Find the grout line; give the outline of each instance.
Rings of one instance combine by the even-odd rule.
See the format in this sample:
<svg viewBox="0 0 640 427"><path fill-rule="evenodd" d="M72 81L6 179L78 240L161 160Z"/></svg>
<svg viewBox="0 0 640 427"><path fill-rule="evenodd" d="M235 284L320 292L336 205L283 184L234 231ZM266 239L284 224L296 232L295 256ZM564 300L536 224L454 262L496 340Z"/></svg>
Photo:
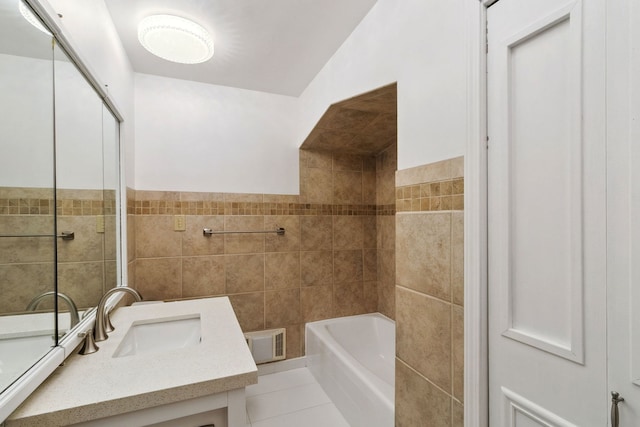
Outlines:
<svg viewBox="0 0 640 427"><path fill-rule="evenodd" d="M450 393L446 391L441 387L436 384L418 371L412 366L399 357L396 356L396 362L399 361L411 371L430 384L438 390L446 395L448 398L453 399L453 397Z"/></svg>
<svg viewBox="0 0 640 427"><path fill-rule="evenodd" d="M328 401L330 402L327 402L315 405L289 412L287 412L279 414L258 420L255 422L259 422L276 418L292 414L304 412L314 408L330 405L336 408L336 409L342 418L344 419L344 416L339 411L335 405L332 401Z"/></svg>
<svg viewBox="0 0 640 427"><path fill-rule="evenodd" d="M406 291L424 296L437 301L445 303L451 305L455 305L450 301L425 293L408 287L396 283L396 288L401 288Z"/></svg>
<svg viewBox="0 0 640 427"><path fill-rule="evenodd" d="M251 398L276 393L283 392L283 391L295 389L305 387L314 384L321 385L314 379L314 381L296 385L279 389L275 390L267 391L263 393L258 394L248 397ZM305 368L303 369L307 369L309 368ZM279 373L274 373L277 374Z"/></svg>

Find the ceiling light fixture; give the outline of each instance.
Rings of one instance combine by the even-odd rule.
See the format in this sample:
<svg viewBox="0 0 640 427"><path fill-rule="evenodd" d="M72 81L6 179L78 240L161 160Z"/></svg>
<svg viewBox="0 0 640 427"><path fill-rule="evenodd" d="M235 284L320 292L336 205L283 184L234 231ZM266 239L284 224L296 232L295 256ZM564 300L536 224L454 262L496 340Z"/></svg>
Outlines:
<svg viewBox="0 0 640 427"><path fill-rule="evenodd" d="M23 18L40 31L50 36L51 34L45 27L42 23L35 15L29 7L25 4L24 4L23 0L19 0L18 4L18 8Z"/></svg>
<svg viewBox="0 0 640 427"><path fill-rule="evenodd" d="M214 50L213 39L203 27L192 21L172 15L153 15L145 18L138 24L138 38L143 47L154 55L169 61L186 64L195 64L205 62L213 56Z"/></svg>

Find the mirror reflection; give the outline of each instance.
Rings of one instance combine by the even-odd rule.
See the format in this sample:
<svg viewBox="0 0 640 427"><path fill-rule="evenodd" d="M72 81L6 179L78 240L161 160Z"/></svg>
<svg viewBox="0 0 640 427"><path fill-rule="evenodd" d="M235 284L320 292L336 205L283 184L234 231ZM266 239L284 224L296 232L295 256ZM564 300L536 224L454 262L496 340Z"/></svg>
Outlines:
<svg viewBox="0 0 640 427"><path fill-rule="evenodd" d="M0 153L0 393L46 354L99 300L106 291L119 283L118 265L119 225L118 209L119 191L119 122L105 106L91 85L21 0L0 0Z"/></svg>
<svg viewBox="0 0 640 427"><path fill-rule="evenodd" d="M34 314L28 311L31 301L39 295L48 294L50 308L55 289L55 248L54 159L53 62L52 37L29 23L20 13L17 1L2 0L0 4L0 120L0 236L0 329L0 390L4 390L56 343L55 319L51 309Z"/></svg>
<svg viewBox="0 0 640 427"><path fill-rule="evenodd" d="M59 232L73 233L73 240L59 239L57 248L58 264L58 292L67 296L81 311L96 305L103 294L116 283L115 260L115 212L117 165L114 158L117 124L93 89L57 44L54 49L55 69L56 160L57 227ZM59 310L68 311L63 299L59 299Z"/></svg>

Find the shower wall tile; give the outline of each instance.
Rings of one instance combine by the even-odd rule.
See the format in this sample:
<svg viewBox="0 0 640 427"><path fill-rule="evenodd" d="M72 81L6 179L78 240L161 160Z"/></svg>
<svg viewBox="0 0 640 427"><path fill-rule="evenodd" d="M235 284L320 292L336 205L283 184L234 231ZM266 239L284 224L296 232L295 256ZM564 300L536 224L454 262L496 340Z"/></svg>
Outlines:
<svg viewBox="0 0 640 427"><path fill-rule="evenodd" d="M63 262L58 264L58 291L70 297L78 307L90 307L96 304L100 299L104 292L105 274L105 266L104 262L98 261L92 262L75 262L69 263Z"/></svg>
<svg viewBox="0 0 640 427"><path fill-rule="evenodd" d="M396 228L395 215L383 214L389 211L395 213L395 175L397 167L397 144L393 143L375 157L376 190L376 204L383 209L382 214L377 215L375 227L367 224L366 228L376 230L375 240L366 243L375 243L376 253L377 294L378 298L377 311L395 320L395 287L396 283L395 270L395 255L396 251L395 232ZM368 261L365 256L365 267Z"/></svg>
<svg viewBox="0 0 640 427"><path fill-rule="evenodd" d="M136 288L141 294L145 300L163 300L180 298L182 295L182 259L178 257L172 258L138 258L136 262Z"/></svg>
<svg viewBox="0 0 640 427"><path fill-rule="evenodd" d="M273 234L269 234L265 235L265 252L278 252L299 251L301 240L301 228L299 216L286 215L269 215L264 217L264 230L274 230L278 228L284 228L285 232L284 236Z"/></svg>
<svg viewBox="0 0 640 427"><path fill-rule="evenodd" d="M463 199L464 195L463 160L461 157L397 172L395 195L397 214L395 220L395 260L396 296L395 311L397 332L396 425L417 425L418 420L426 419L430 425L463 427L464 339L464 310L462 306L464 298L464 228ZM390 241L391 230L383 225L386 217L378 220L379 244ZM383 262L390 256L379 253L379 277L387 276L392 269ZM431 418L435 411L441 418ZM410 390L414 391L419 397L413 396ZM429 397L420 402L423 396ZM379 288L380 293L386 288Z"/></svg>
<svg viewBox="0 0 640 427"><path fill-rule="evenodd" d="M413 427L417 426L432 427L438 427L451 426L451 398L414 370L400 359L396 357L395 408L396 417L395 422L395 427Z"/></svg>
<svg viewBox="0 0 640 427"><path fill-rule="evenodd" d="M464 311L463 307L456 305L452 305L452 365L453 387L453 396L461 402L464 400L464 350Z"/></svg>
<svg viewBox="0 0 640 427"><path fill-rule="evenodd" d="M379 286L377 281L369 281L365 280L363 283L363 301L365 309L364 312L367 313L374 312L378 311L378 288Z"/></svg>
<svg viewBox="0 0 640 427"><path fill-rule="evenodd" d="M136 201L140 200L143 201L151 200L170 201L180 201L180 192L170 191L154 191L136 190Z"/></svg>
<svg viewBox="0 0 640 427"><path fill-rule="evenodd" d="M54 263L35 263L33 264L8 264L0 265L0 295L0 313L6 313L23 312L31 300L36 296L44 292L51 291L54 289ZM30 283L31 287L24 286L25 283Z"/></svg>
<svg viewBox="0 0 640 427"><path fill-rule="evenodd" d="M308 251L333 250L333 216L300 216L301 228L301 249L304 251Z"/></svg>
<svg viewBox="0 0 640 427"><path fill-rule="evenodd" d="M451 276L452 302L459 305L464 305L464 214L461 212L453 212L451 224Z"/></svg>
<svg viewBox="0 0 640 427"><path fill-rule="evenodd" d="M332 160L333 158L333 171L350 171L363 172L363 156L351 154L347 154L333 153Z"/></svg>
<svg viewBox="0 0 640 427"><path fill-rule="evenodd" d="M180 192L178 195L178 199L182 202L202 202L206 201L225 202L224 193L206 192ZM231 193L228 197L234 197Z"/></svg>
<svg viewBox="0 0 640 427"><path fill-rule="evenodd" d="M126 190L127 215L126 234L127 238L126 242L127 246L127 261L130 263L136 259L136 240L135 236L136 224L135 205L136 191L128 187Z"/></svg>
<svg viewBox="0 0 640 427"><path fill-rule="evenodd" d="M367 302L365 298L364 286L364 282L360 281L353 281L349 282L334 283L334 295L333 306L336 317L348 316L366 313L367 311Z"/></svg>
<svg viewBox="0 0 640 427"><path fill-rule="evenodd" d="M376 229L377 233L377 238L376 240L378 249L391 249L395 250L396 240L395 242L396 235L396 231L395 216L378 216L377 219Z"/></svg>
<svg viewBox="0 0 640 427"><path fill-rule="evenodd" d="M378 251L377 249L364 249L363 252L363 281L378 281L378 267L377 263Z"/></svg>
<svg viewBox="0 0 640 427"><path fill-rule="evenodd" d="M54 258L53 238L42 238L38 237L28 238L17 238L4 238L0 239L0 259L4 263L8 264L19 263L42 263L51 262ZM46 234L52 234L51 230Z"/></svg>
<svg viewBox="0 0 640 427"><path fill-rule="evenodd" d="M333 155L330 151L308 150L300 149L300 165L301 169L308 168L314 168L323 169L331 171L333 166Z"/></svg>
<svg viewBox="0 0 640 427"><path fill-rule="evenodd" d="M330 170L315 168L306 168L301 170L300 179L300 200L304 203L314 203L329 204L333 203L334 192L333 191L333 180L332 171Z"/></svg>
<svg viewBox="0 0 640 427"><path fill-rule="evenodd" d="M182 297L188 298L193 297L202 297L220 295L224 295L226 290L225 283L225 256L200 256L198 257L182 257Z"/></svg>
<svg viewBox="0 0 640 427"><path fill-rule="evenodd" d="M127 286L131 287L137 290L137 285L135 280L136 274L136 260L133 260L127 264L127 277L128 281Z"/></svg>
<svg viewBox="0 0 640 427"><path fill-rule="evenodd" d="M259 203L263 202L263 194L239 193L223 193L223 198L225 202L254 202Z"/></svg>
<svg viewBox="0 0 640 427"><path fill-rule="evenodd" d="M272 194L263 194L263 203L299 203L299 195L294 195ZM264 213L267 214L267 212Z"/></svg>
<svg viewBox="0 0 640 427"><path fill-rule="evenodd" d="M395 319L396 317L395 287L396 286L390 286L384 282L380 281L378 283L378 302L377 311L391 319Z"/></svg>
<svg viewBox="0 0 640 427"><path fill-rule="evenodd" d="M464 427L464 408L463 404L459 402L452 398L452 427Z"/></svg>
<svg viewBox="0 0 640 427"><path fill-rule="evenodd" d="M361 282L363 279L363 259L362 250L347 250L345 251L334 251L333 255L334 259L333 261L334 267L334 283L355 282Z"/></svg>
<svg viewBox="0 0 640 427"><path fill-rule="evenodd" d="M10 216L0 216L0 233L10 235L16 234L16 230L20 230L20 233L25 234L53 234L54 220L52 215L42 216L22 216L12 215Z"/></svg>
<svg viewBox="0 0 640 427"><path fill-rule="evenodd" d="M375 169L372 171L364 171L362 175L362 202L365 204L376 204L377 194L377 178Z"/></svg>
<svg viewBox="0 0 640 427"><path fill-rule="evenodd" d="M229 234L224 236L224 249L226 254L261 253L265 253L265 236L262 234ZM224 231L262 231L264 227L264 216L233 216L225 215L224 220Z"/></svg>
<svg viewBox="0 0 640 427"><path fill-rule="evenodd" d="M363 228L363 243L362 247L366 249L373 249L377 248L377 216L369 215L367 216L362 216Z"/></svg>
<svg viewBox="0 0 640 427"><path fill-rule="evenodd" d="M265 289L270 290L300 288L300 252L287 252L265 253Z"/></svg>
<svg viewBox="0 0 640 427"><path fill-rule="evenodd" d="M304 340L303 331L303 325L297 324L286 326L286 358L294 358L299 357L303 355Z"/></svg>
<svg viewBox="0 0 640 427"><path fill-rule="evenodd" d="M360 249L364 247L364 222L362 216L334 216L333 231L333 246L334 250L339 250Z"/></svg>
<svg viewBox="0 0 640 427"><path fill-rule="evenodd" d="M265 272L264 268L265 258L265 254L248 254L246 255L229 255L225 256L225 269L226 293L230 294L251 292L264 291L265 287Z"/></svg>
<svg viewBox="0 0 640 427"><path fill-rule="evenodd" d="M105 279L103 284L102 293L103 294L108 290L117 286L118 282L118 271L117 262L114 260L110 261L105 261L104 263L105 275Z"/></svg>
<svg viewBox="0 0 640 427"><path fill-rule="evenodd" d="M304 323L327 319L333 317L333 292L331 284L324 286L314 286L306 287L301 289L301 308L303 320Z"/></svg>
<svg viewBox="0 0 640 427"><path fill-rule="evenodd" d="M427 165L426 165L400 170L396 173L396 188L425 183L429 183L447 180L452 178L451 168L452 160L445 160Z"/></svg>
<svg viewBox="0 0 640 427"><path fill-rule="evenodd" d="M396 292L396 313L397 357L401 359L422 375L444 390L451 390L451 344L452 340L451 327L451 305L444 302L416 292L398 286Z"/></svg>
<svg viewBox="0 0 640 427"><path fill-rule="evenodd" d="M397 284L409 288L449 301L450 295L451 265L451 213L435 213L433 214L403 214L397 216L397 249L397 267L396 272Z"/></svg>
<svg viewBox="0 0 640 427"><path fill-rule="evenodd" d="M301 323L300 288L295 289L290 289L265 292L265 328L274 328L283 327L289 325L296 325Z"/></svg>
<svg viewBox="0 0 640 427"><path fill-rule="evenodd" d="M63 262L99 261L104 259L104 237L105 233L100 233L96 232L96 218L92 216L76 216L74 217L62 216L58 218L58 231L73 231L75 235L74 239L69 241L61 240L58 243L58 261Z"/></svg>
<svg viewBox="0 0 640 427"><path fill-rule="evenodd" d="M224 218L220 216L214 216L194 215L186 217L186 230L182 235L182 255L185 256L211 255L224 254L224 235L219 235L203 236L203 229L208 228L217 231L224 231Z"/></svg>
<svg viewBox="0 0 640 427"><path fill-rule="evenodd" d="M243 331L247 332L265 329L265 292L255 292L246 294L230 295L228 296L240 325Z"/></svg>
<svg viewBox="0 0 640 427"><path fill-rule="evenodd" d="M330 284L333 282L333 251L314 251L312 252L301 252L300 255L301 259L300 263L301 271L301 286L308 286Z"/></svg>
<svg viewBox="0 0 640 427"><path fill-rule="evenodd" d="M362 203L362 181L363 179L361 171L334 171L333 178L334 182L333 203L338 204L355 204Z"/></svg>
<svg viewBox="0 0 640 427"><path fill-rule="evenodd" d="M182 232L174 232L174 217L165 215L141 215L136 217L135 236L136 234L136 258L170 257L181 256L182 252L181 248L182 244Z"/></svg>
<svg viewBox="0 0 640 427"><path fill-rule="evenodd" d="M117 232L116 221L116 215L106 215L102 218L104 218L105 229L105 233L95 233L98 234L102 234L104 243L104 256L103 254L105 260L115 261L117 257L117 248L119 240L119 236ZM97 228L97 217L94 220L94 224Z"/></svg>

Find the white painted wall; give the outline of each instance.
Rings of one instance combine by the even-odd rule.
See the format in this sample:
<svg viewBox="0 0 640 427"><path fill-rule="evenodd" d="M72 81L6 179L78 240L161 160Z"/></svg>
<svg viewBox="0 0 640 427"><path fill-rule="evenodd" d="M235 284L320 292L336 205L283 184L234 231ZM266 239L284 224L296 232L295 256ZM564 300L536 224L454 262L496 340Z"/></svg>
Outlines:
<svg viewBox="0 0 640 427"><path fill-rule="evenodd" d="M402 169L463 155L466 138L466 90L467 72L463 0L430 1L420 0L380 0L298 99L269 94L136 74L136 188L150 190L248 192L298 194L298 148L330 104L397 81L398 85L398 146L399 168Z"/></svg>
<svg viewBox="0 0 640 427"><path fill-rule="evenodd" d="M90 0L70 6L62 0L48 0L64 17L62 21L71 31L75 44L101 79L109 84L110 91L125 115L124 136L126 150L128 185L142 190L211 191L298 194L298 147L330 104L393 82L398 82L398 162L401 169L463 155L466 136L466 92L467 70L465 39L464 0L437 1L433 0L380 0L299 98L295 98L138 74L135 78L135 108L133 103L134 83L130 66L114 30L103 0ZM135 113L135 133L131 123Z"/></svg>
<svg viewBox="0 0 640 427"><path fill-rule="evenodd" d="M403 169L463 155L466 138L466 101L467 65L464 5L472 0L378 0L377 3L300 97L300 119L297 138L301 144L329 105L387 84L398 81L398 168Z"/></svg>
<svg viewBox="0 0 640 427"><path fill-rule="evenodd" d="M142 74L135 74L136 136L136 190L200 191L290 194L298 194L298 140L294 139L297 121L298 100L291 97Z"/></svg>

